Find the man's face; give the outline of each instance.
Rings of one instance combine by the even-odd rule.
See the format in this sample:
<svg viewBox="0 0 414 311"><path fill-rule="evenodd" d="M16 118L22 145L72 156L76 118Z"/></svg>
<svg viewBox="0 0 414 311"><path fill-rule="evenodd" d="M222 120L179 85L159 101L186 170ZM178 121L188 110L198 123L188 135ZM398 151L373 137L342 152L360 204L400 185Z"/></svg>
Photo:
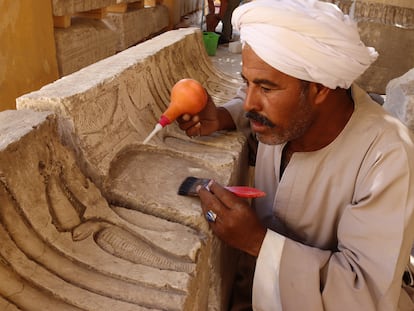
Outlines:
<svg viewBox="0 0 414 311"><path fill-rule="evenodd" d="M248 45L243 48L242 57L242 76L246 83L247 89L247 93L243 108L247 111L247 116L250 120L251 128L256 134L259 141L266 144L279 144L301 138L307 131L312 124L314 117L313 108L309 98L307 84L300 80L285 74L275 69L260 59Z"/></svg>

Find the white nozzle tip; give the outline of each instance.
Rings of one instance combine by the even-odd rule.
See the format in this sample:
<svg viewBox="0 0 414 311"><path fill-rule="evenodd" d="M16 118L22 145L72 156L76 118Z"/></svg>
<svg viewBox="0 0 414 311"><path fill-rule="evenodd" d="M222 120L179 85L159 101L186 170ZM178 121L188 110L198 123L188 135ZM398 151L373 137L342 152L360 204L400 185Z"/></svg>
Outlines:
<svg viewBox="0 0 414 311"><path fill-rule="evenodd" d="M144 145L148 143L155 135L157 133L163 128L161 124L157 123L154 128L153 130L147 137L143 142Z"/></svg>

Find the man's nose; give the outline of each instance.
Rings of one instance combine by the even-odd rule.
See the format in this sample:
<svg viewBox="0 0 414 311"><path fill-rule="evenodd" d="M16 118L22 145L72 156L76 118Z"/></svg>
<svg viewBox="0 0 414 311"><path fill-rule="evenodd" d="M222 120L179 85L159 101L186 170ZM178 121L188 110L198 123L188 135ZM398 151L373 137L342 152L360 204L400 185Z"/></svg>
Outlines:
<svg viewBox="0 0 414 311"><path fill-rule="evenodd" d="M261 111L260 97L258 95L256 90L252 89L248 89L246 92L246 96L243 107L245 111Z"/></svg>

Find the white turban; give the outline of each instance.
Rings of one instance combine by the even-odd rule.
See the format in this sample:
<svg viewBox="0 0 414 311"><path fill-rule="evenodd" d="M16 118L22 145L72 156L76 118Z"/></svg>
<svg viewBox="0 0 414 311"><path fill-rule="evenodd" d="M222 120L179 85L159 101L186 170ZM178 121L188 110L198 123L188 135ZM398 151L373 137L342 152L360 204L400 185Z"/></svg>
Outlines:
<svg viewBox="0 0 414 311"><path fill-rule="evenodd" d="M233 12L232 21L234 27L239 31L241 40L243 44L247 43L259 57L272 67L284 73L299 79L320 83L332 89L337 87L349 88L353 81L361 75L376 59L378 55L374 48L365 46L360 39L356 23L349 16L344 14L335 4L314 0L254 0L240 6Z"/></svg>

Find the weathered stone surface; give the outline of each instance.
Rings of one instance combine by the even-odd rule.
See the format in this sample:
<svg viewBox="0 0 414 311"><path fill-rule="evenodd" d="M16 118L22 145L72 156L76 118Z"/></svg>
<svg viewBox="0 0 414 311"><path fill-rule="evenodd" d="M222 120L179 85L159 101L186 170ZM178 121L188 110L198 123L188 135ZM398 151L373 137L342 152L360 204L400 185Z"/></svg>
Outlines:
<svg viewBox="0 0 414 311"><path fill-rule="evenodd" d="M390 80L400 76L412 68L414 61L414 19L414 1L409 0L329 0L326 2L332 2L337 4L345 13L349 14L357 21L361 36L361 40L368 46L374 46L379 53L378 59L371 66L356 82L362 87L369 92L380 94L385 94L385 89L387 84Z"/></svg>
<svg viewBox="0 0 414 311"><path fill-rule="evenodd" d="M0 296L20 310L197 310L206 309L208 296L209 276L208 259L211 253L214 241L207 233L136 211L114 206L110 207L94 184L82 174L77 165L73 153L61 144L57 131L56 118L49 112L35 112L30 110L0 112L0 235L2 243L0 250Z"/></svg>
<svg viewBox="0 0 414 311"><path fill-rule="evenodd" d="M117 35L117 43L116 50L121 51L146 39L159 33L168 27L169 23L169 15L168 8L162 5L156 5L158 6L133 10L129 10L124 13L109 13L107 17L104 19L106 23Z"/></svg>
<svg viewBox="0 0 414 311"><path fill-rule="evenodd" d="M384 105L383 105L385 109L398 118L412 130L414 131L414 68L409 71L400 77L394 79L389 82L386 88L386 99Z"/></svg>
<svg viewBox="0 0 414 311"><path fill-rule="evenodd" d="M62 77L77 71L102 59L106 58L115 54L118 40L116 33L111 30L103 21L77 17L73 17L71 27L65 28L55 28L56 55L58 63L59 75Z"/></svg>
<svg viewBox="0 0 414 311"><path fill-rule="evenodd" d="M55 28L56 53L60 77L70 74L98 61L113 55L129 47L145 40L165 30L169 23L169 13L167 7L160 5L154 7L128 10L126 13L109 13L105 19L101 20L97 20L79 17L72 17L71 22L71 26L67 28Z"/></svg>
<svg viewBox="0 0 414 311"><path fill-rule="evenodd" d="M114 0L52 0L53 10L53 15L57 16L70 15L78 12L82 12L96 9L103 8L107 6L123 2L126 1Z"/></svg>
<svg viewBox="0 0 414 311"><path fill-rule="evenodd" d="M386 86L390 80L402 75L414 65L414 29L402 29L391 25L368 22L360 22L359 26L362 39L368 46L374 46L379 54L378 58L356 82L367 91L380 94L385 94Z"/></svg>
<svg viewBox="0 0 414 311"><path fill-rule="evenodd" d="M76 151L83 166L96 183L101 185L108 175L111 161L127 146L137 146L151 153L151 144L147 146L140 145L169 103L169 91L180 78L194 78L201 82L212 95L217 104L221 104L233 96L241 81L217 71L212 65L206 53L199 28L186 28L165 33L56 81L35 92L29 93L17 99L17 108L32 108L38 110L53 110L59 113L62 136L66 144ZM213 147L217 145L218 149L237 150L243 143L228 137L234 135L229 133L213 138L200 138L190 139L173 123L162 131L151 143L176 150L180 143L183 151L189 148L193 151L193 147L207 144ZM206 142L211 139L215 142L213 144ZM209 156L203 150L203 157ZM222 180L227 183L234 180Z"/></svg>
<svg viewBox="0 0 414 311"><path fill-rule="evenodd" d="M86 217L80 217L75 207L65 225L66 231L78 226L88 231L99 228L103 233L93 235L104 240L98 246L115 257L150 268L151 261L139 262L143 246L134 244L144 241L152 243L155 255L174 254L174 260L164 262L160 272L178 273L180 277L171 276L179 285L165 285L166 289L176 287L181 296L176 296L168 290L160 296L149 292L142 297L136 292L132 302L139 305L167 310L223 310L228 300L231 281L234 273L236 254L222 245L217 239L211 237L197 198L179 196L175 193L186 176L211 177L224 184L237 184L246 180L248 172L245 138L240 133L220 133L210 137L188 138L174 123L168 126L147 145L142 145L142 141L152 129L169 102L169 91L180 78L194 78L201 82L219 105L234 95L241 81L215 70L205 51L201 31L195 28L186 28L165 33L65 77L37 91L23 96L17 99L18 110L29 108L39 111L53 111L56 115L59 136L64 144L74 151L78 165L113 207L97 209L112 212L123 221L122 225L109 228L93 222L87 226L79 225ZM144 279L136 279L144 284L166 284L161 277L146 273ZM54 173L52 185L59 185L72 178L62 179L60 174ZM163 222L176 224L185 230L176 234ZM45 160L48 172L58 172L60 167ZM169 307L157 305L169 294L172 302ZM119 304L125 297L116 291L112 298ZM57 191L63 189L66 195L68 186L52 186L50 190ZM119 282L108 280L105 284L122 288ZM70 211L70 202L83 202L79 200L62 200ZM118 232L130 225L137 231ZM106 269L118 269L118 264L112 267L108 260ZM135 246L123 248L124 243L131 243ZM145 238L137 242L136 233ZM74 235L82 237L86 234L82 231ZM183 246L173 250L174 246L182 242ZM57 148L52 147L49 152L53 154ZM94 282L96 276L92 274L89 278ZM187 262L183 267L180 263L180 259ZM163 236L156 228L162 228ZM125 310L114 306L113 310ZM94 215L94 219L105 219ZM83 279L75 284L82 285ZM59 241L54 235L52 241ZM94 310L88 306L85 310Z"/></svg>
<svg viewBox="0 0 414 311"><path fill-rule="evenodd" d="M414 26L414 12L411 10L414 9L414 2L410 0L326 0L326 2L336 3L340 9L354 18L357 21L369 21L383 24L387 24L407 29L412 29Z"/></svg>
<svg viewBox="0 0 414 311"><path fill-rule="evenodd" d="M384 4L392 6L407 8L414 8L414 2L411 0L358 0L362 2L371 3ZM353 0L349 0L351 1Z"/></svg>

